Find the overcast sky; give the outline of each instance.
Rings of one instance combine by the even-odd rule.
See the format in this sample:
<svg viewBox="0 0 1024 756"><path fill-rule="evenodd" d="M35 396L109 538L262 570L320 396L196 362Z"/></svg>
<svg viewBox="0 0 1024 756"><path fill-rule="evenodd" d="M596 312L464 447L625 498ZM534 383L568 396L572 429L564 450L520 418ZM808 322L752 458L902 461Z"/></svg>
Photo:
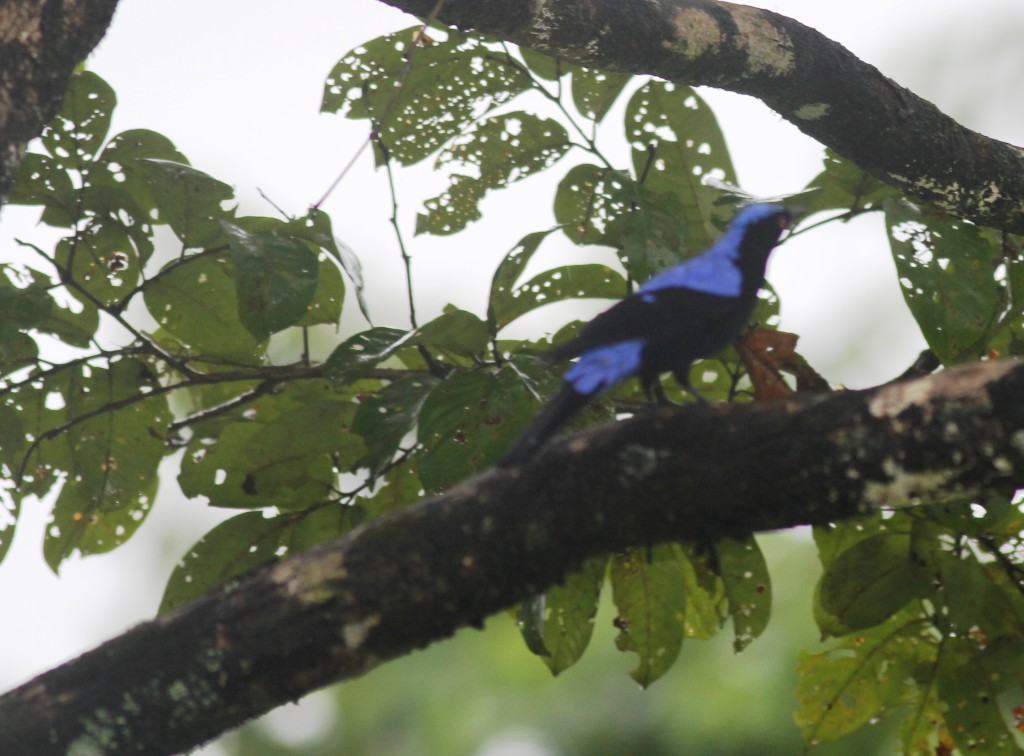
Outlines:
<svg viewBox="0 0 1024 756"><path fill-rule="evenodd" d="M322 193L366 136L366 124L318 114L325 75L347 50L374 36L412 24L412 19L374 0L306 0L290 3L232 0L122 1L111 29L87 65L110 82L119 99L112 132L145 126L168 135L196 167L235 186L244 213L273 214L256 189L290 212L300 213ZM1020 81L1024 81L1023 10L1016 0L963 3L952 0L862 0L858 3L782 0L759 4L814 27L972 127L1015 144L1024 144ZM153 614L173 559L224 513L209 513L203 505L163 497L137 537L113 555L68 561L59 580L42 564L41 541L45 510L27 506L11 553L0 567L0 596L5 613L0 645L0 688L5 689L90 647ZM924 343L903 306L879 219L865 219L827 234L807 236L775 256L768 274L783 300L783 328L801 334L801 351L832 380L857 387L883 381L910 363ZM515 211L488 217L463 235L444 239L415 238L410 242L418 279L417 303L425 320L450 301L483 314L483 281L521 233L551 226L550 189L528 187L514 195ZM820 170L821 148L754 99L702 90L719 114L743 187L759 196L789 193L800 188ZM389 199L367 153L326 205L338 232L364 260L370 302L404 301L397 252L388 228ZM420 203L436 188L426 168L398 175L404 220L410 224ZM0 255L16 256L13 237L41 238L31 224L38 212L6 209L0 227ZM381 324L403 326L403 309L374 312ZM461 290L450 285L455 273L471 283Z"/></svg>

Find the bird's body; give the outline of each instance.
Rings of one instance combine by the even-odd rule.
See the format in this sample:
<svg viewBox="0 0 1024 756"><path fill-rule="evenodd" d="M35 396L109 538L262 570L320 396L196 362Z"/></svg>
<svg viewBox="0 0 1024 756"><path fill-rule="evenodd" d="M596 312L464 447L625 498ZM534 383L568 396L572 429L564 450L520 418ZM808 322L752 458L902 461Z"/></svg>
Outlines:
<svg viewBox="0 0 1024 756"><path fill-rule="evenodd" d="M757 204L742 209L722 237L706 252L665 270L584 326L576 337L547 353L552 360L579 358L565 374L562 388L547 404L501 463L506 466L524 463L557 429L591 400L627 378L637 376L649 397L660 375L670 371L681 385L694 393L689 381L689 369L696 360L712 355L728 345L748 321L757 301L757 293L763 282L767 258L792 219L790 212L778 204Z"/></svg>

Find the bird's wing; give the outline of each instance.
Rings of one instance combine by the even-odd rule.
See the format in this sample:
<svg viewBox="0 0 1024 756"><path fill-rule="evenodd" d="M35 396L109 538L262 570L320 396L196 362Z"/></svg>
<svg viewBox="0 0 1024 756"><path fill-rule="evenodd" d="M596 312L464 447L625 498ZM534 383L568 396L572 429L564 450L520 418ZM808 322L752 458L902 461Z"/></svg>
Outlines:
<svg viewBox="0 0 1024 756"><path fill-rule="evenodd" d="M666 288L651 292L639 292L630 295L586 324L574 338L549 350L548 357L553 360L571 359L591 350L630 340L686 343L694 339L702 344L724 330L739 301L734 297L725 297L685 288ZM717 344L720 339L710 339Z"/></svg>

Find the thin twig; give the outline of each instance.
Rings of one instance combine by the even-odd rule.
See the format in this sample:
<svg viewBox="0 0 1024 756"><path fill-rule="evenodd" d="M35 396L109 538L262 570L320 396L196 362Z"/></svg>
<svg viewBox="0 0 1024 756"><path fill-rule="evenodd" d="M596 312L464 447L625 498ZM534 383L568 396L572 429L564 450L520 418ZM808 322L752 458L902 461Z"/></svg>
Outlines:
<svg viewBox="0 0 1024 756"><path fill-rule="evenodd" d="M398 98L403 84L412 68L412 64L417 47L415 43L409 50L402 68L399 73L395 87L377 120L377 129L383 128ZM312 206L312 210L318 210L346 176L369 144L379 136L379 131L373 130L366 138L335 180L331 184L321 198ZM430 13L426 18L416 37L420 38L425 34L428 27L432 25L448 0L438 0Z"/></svg>
<svg viewBox="0 0 1024 756"><path fill-rule="evenodd" d="M265 380L252 390L241 394L215 406L204 409L179 420L170 423L167 428L169 434L173 434L185 427L198 423L206 421L250 403L262 396L271 392L283 382L276 380Z"/></svg>

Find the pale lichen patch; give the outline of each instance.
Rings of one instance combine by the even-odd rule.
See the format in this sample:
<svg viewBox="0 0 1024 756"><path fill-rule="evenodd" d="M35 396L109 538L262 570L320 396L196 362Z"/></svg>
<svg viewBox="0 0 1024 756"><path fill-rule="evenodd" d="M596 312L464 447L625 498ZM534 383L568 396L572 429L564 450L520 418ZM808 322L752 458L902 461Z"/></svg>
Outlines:
<svg viewBox="0 0 1024 756"><path fill-rule="evenodd" d="M877 392L868 402L867 409L870 415L878 418L895 417L911 406L916 405L926 406L932 395L933 389L933 380L930 377L907 383L898 383Z"/></svg>
<svg viewBox="0 0 1024 756"><path fill-rule="evenodd" d="M286 559L271 567L270 578L271 582L284 587L288 596L304 603L315 604L330 600L333 596L332 583L345 579L348 573L343 564L343 559L340 553L332 553L315 560Z"/></svg>
<svg viewBox="0 0 1024 756"><path fill-rule="evenodd" d="M347 623L342 626L342 638L346 646L352 650L359 648L369 635L372 629L380 624L381 620L381 614L372 614L361 620L355 622Z"/></svg>
<svg viewBox="0 0 1024 756"><path fill-rule="evenodd" d="M694 60L709 52L714 52L719 48L723 40L722 32L712 15L698 8L679 8L672 16L670 20L676 32L676 40L664 42L665 46L679 52L687 59Z"/></svg>
<svg viewBox="0 0 1024 756"><path fill-rule="evenodd" d="M807 121L811 121L818 120L827 116L830 112L831 106L826 103L817 102L815 103L808 103L799 107L794 110L794 116L799 119Z"/></svg>
<svg viewBox="0 0 1024 756"><path fill-rule="evenodd" d="M792 41L785 32L766 18L760 9L739 5L729 7L733 18L740 33L739 46L747 52L749 69L752 74L769 73L778 76L786 76L794 73L795 65Z"/></svg>
<svg viewBox="0 0 1024 756"><path fill-rule="evenodd" d="M920 497L942 490L954 475L952 470L939 471L909 472L890 457L883 462L883 470L889 479L885 482L869 481L865 486L863 496L865 505L862 511L877 511L883 507L896 509L915 505Z"/></svg>

